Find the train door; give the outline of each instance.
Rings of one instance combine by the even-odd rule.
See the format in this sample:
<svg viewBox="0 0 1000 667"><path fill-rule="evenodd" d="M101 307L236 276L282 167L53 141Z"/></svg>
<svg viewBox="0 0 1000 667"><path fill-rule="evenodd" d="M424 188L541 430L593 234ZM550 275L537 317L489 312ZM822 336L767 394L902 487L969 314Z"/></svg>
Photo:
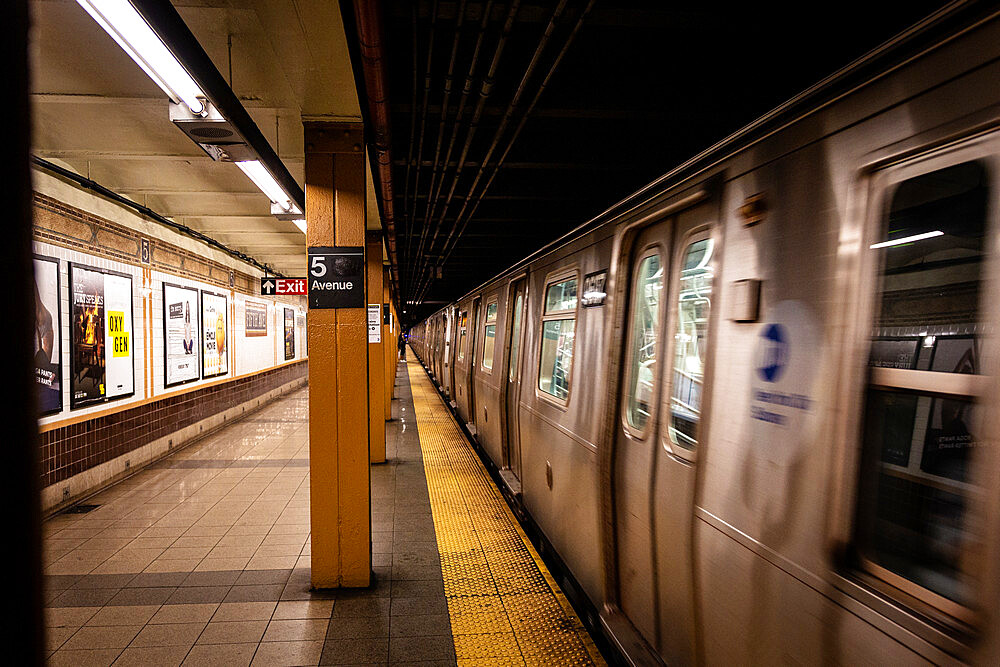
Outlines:
<svg viewBox="0 0 1000 667"><path fill-rule="evenodd" d="M442 335L443 345L442 360L442 368L441 381L446 395L451 396L452 389L451 376L449 370L451 362L451 353L452 347L450 341L453 322L450 310L446 310L442 314L444 329Z"/></svg>
<svg viewBox="0 0 1000 667"><path fill-rule="evenodd" d="M453 408L456 404L456 396L457 394L455 376L455 362L459 352L459 331L463 324L461 320L462 316L458 308L454 307L452 310L451 321L452 321L450 338L451 344L451 353L447 371L449 378L449 395Z"/></svg>
<svg viewBox="0 0 1000 667"><path fill-rule="evenodd" d="M618 592L621 610L644 639L668 663L692 663L695 659L692 530L695 482L695 464L712 284L714 241L707 231L715 208L704 204L642 230L636 239L628 276L629 283L614 474Z"/></svg>
<svg viewBox="0 0 1000 667"><path fill-rule="evenodd" d="M517 416L521 378L520 364L522 342L523 316L525 307L526 287L526 278L520 278L511 284L507 302L512 305L508 310L508 325L507 329L510 333L507 339L507 366L503 381L504 385L505 427L504 458L505 463L517 479L521 479L519 434Z"/></svg>
<svg viewBox="0 0 1000 667"><path fill-rule="evenodd" d="M467 357L468 367L468 383L467 408L468 406L467 424L472 433L476 435L475 418L476 414L475 397L475 385L477 365L477 342L479 330L481 299L477 297L473 300L472 311L472 325L469 331L469 353Z"/></svg>

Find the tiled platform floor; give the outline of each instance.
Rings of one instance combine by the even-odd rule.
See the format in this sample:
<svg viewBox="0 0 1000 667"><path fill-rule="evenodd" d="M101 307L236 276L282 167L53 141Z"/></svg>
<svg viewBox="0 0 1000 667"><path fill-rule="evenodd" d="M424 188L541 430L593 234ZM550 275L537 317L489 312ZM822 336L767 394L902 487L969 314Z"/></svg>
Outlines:
<svg viewBox="0 0 1000 667"><path fill-rule="evenodd" d="M404 663L454 664L454 655L432 523L405 368L402 364L393 409L395 420L387 424L389 463L373 467L373 566L377 583L363 591L317 592L309 591L308 389L299 391L197 443L87 501L101 506L87 514L60 514L45 522L46 592L49 660L52 665L287 665Z"/></svg>
<svg viewBox="0 0 1000 667"><path fill-rule="evenodd" d="M47 621L50 665L156 665L479 664L556 664L537 652L516 649L533 617L507 613L498 630L478 621L473 629L461 625L472 617L456 616L455 590L447 596L441 560L451 563L456 554L439 555L440 527L435 528L409 378L415 379L432 440L423 449L433 457L447 456L467 474L474 468L469 447L448 430L449 417L440 401L432 416L427 411L437 399L423 371L413 362L399 365L392 421L387 424L387 463L372 467L373 586L366 590L310 591L309 568L308 389L301 390L179 452L87 501L100 506L87 514L59 514L45 523ZM525 561L515 590L500 590L496 603L529 602L529 596L503 597L508 593L528 593L522 585L540 583L539 572ZM546 613L575 635L579 628L562 611L547 601ZM500 497L484 492L480 472L473 472L474 493L492 501ZM555 652L590 662L576 647L567 653L563 636ZM429 466L439 485L447 476L446 469ZM496 587L501 579L487 577L479 585ZM484 506L476 517L497 512ZM501 550L485 546L488 555ZM501 643L511 650L496 652Z"/></svg>

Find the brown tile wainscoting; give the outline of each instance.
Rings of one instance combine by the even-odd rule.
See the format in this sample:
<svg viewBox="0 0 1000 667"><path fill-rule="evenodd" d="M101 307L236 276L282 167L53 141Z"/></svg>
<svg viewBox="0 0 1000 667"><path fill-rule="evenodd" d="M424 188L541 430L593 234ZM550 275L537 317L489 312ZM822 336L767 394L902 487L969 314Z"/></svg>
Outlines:
<svg viewBox="0 0 1000 667"><path fill-rule="evenodd" d="M308 372L308 360L300 361L228 381L171 395L133 407L123 406L123 410L41 433L41 483L46 488L145 445L305 376Z"/></svg>

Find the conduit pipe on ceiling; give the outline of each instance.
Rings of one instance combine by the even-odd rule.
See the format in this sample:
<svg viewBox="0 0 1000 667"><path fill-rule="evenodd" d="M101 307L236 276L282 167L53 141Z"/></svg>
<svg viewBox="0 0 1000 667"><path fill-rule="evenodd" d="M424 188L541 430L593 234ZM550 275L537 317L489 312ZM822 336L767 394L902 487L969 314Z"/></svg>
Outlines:
<svg viewBox="0 0 1000 667"><path fill-rule="evenodd" d="M395 270L399 266L397 253L395 219L393 207L391 143L388 102L386 66L383 49L381 3L367 0L353 0L354 12L363 63L365 89L372 127L381 192L382 210L385 220L385 233L391 267Z"/></svg>
<svg viewBox="0 0 1000 667"><path fill-rule="evenodd" d="M469 221L475 213L499 170L507 158L513 146L541 96L550 82L552 77L574 41L576 36L592 10L596 0L589 0L548 71L509 140L506 147L497 163L493 166L491 174L477 197L473 207L463 221L453 244L449 247L450 235L442 249L442 264L447 261L465 230ZM433 272L429 272L426 284L420 291L418 298L422 298L429 286L433 280ZM485 167L487 159L484 159L480 167L480 172ZM461 216L461 211L456 220L456 226Z"/></svg>
<svg viewBox="0 0 1000 667"><path fill-rule="evenodd" d="M511 118L516 110L541 57L567 4L567 0L560 0L550 17L521 79L487 150L479 165L477 172L446 239L441 255L451 241L483 175L487 164L497 147ZM437 225L428 250L428 256L432 252L440 230L444 225L445 213L452 200L450 194L441 218ZM414 279L419 288L425 272L432 264L429 256L419 266ZM452 192L457 184L457 171L456 178L452 185ZM465 165L460 163L459 170ZM429 272L433 277L433 269Z"/></svg>
<svg viewBox="0 0 1000 667"><path fill-rule="evenodd" d="M446 74L444 78L444 84L439 125L435 145L430 184L428 194L418 253L422 252L424 240L427 236L427 229L430 222L430 211L432 207L432 201L431 196L443 169L440 165L441 152L451 93L456 59L465 15L467 0L461 0L457 12L455 24L455 33Z"/></svg>
<svg viewBox="0 0 1000 667"><path fill-rule="evenodd" d="M31 161L37 167L57 175L99 195L129 208L144 216L187 236L203 242L231 256L256 267L265 273L284 278L282 273L275 271L269 266L246 254L225 245L202 232L167 218L146 206L115 192L91 179L37 156L32 156Z"/></svg>
<svg viewBox="0 0 1000 667"><path fill-rule="evenodd" d="M412 192L412 202L406 202L406 215L408 229L412 232L415 217L414 211L419 190L419 186L427 117L432 77L433 54L439 5L439 0L434 0L431 11L427 54L424 80L422 108L414 174L414 186ZM415 263L410 272L411 276L415 276ZM421 241L426 230L421 228ZM411 144L414 138L411 134L410 139ZM420 252L418 248L418 257Z"/></svg>
<svg viewBox="0 0 1000 667"><path fill-rule="evenodd" d="M484 9L470 63L468 72L466 76L447 147L441 169L441 176L437 181L436 188L432 186L428 198L429 206L425 221L426 225L430 226L433 222L448 166L462 123L468 98L472 90L479 57L486 30L492 15L492 11L494 0L488 0ZM434 232L433 237L436 241L438 233L438 225L434 223Z"/></svg>
<svg viewBox="0 0 1000 667"><path fill-rule="evenodd" d="M464 145L458 161L446 201L439 220L435 227L440 227L445 217L452 200L467 158L470 147L477 130L485 103L491 92L499 62L520 6L520 0L512 0L487 73L481 83L480 94L477 104L472 116ZM420 261L419 253L414 264L414 270ZM418 279L415 274L414 280Z"/></svg>
<svg viewBox="0 0 1000 667"><path fill-rule="evenodd" d="M404 197L404 207L408 204L410 197L410 175L413 162L414 146L412 139L416 132L417 112L417 93L419 85L418 64L418 3L414 2L411 7L412 31L412 84L410 117L411 115L407 158L405 174ZM413 257L411 240L412 228L408 224L403 232L405 241L405 252L404 261L412 261Z"/></svg>
<svg viewBox="0 0 1000 667"><path fill-rule="evenodd" d="M469 194L465 199L443 247L447 248L455 232L486 169L489 162L497 148L510 121L516 111L525 92L529 81L532 77L539 61L555 30L557 24L569 0L560 0L549 20L526 68L514 95L507 107L499 125L489 146L479 165L477 172L469 189Z"/></svg>

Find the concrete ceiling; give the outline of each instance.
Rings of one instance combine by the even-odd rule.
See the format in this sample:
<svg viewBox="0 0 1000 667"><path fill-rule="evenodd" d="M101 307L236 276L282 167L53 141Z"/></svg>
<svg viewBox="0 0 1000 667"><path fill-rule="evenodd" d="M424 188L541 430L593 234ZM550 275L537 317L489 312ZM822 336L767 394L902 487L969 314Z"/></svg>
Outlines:
<svg viewBox="0 0 1000 667"><path fill-rule="evenodd" d="M79 173L178 222L205 233L286 275L305 275L305 236L290 222L280 221L269 215L269 201L233 164L214 162L168 120L168 100L162 92L74 0L33 0L32 89L34 154ZM175 7L297 182L303 186L303 120L361 121L360 108L338 3L323 0L175 0ZM369 229L380 228L369 169Z"/></svg>

